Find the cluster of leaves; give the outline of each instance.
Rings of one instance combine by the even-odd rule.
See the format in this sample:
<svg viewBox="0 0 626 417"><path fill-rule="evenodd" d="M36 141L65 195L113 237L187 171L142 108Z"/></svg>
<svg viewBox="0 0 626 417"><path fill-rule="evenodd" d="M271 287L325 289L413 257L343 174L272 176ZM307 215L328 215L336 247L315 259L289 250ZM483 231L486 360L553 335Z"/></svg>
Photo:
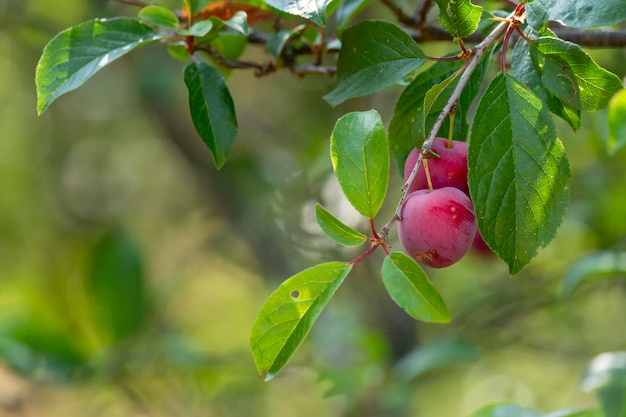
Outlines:
<svg viewBox="0 0 626 417"><path fill-rule="evenodd" d="M443 58L428 57L402 27L383 20L366 20L350 26L351 20L367 0L345 2L269 0L264 4L239 4L201 0L185 0L180 14L158 6L143 7L136 18L95 19L60 32L46 47L37 68L38 113L42 113L57 97L76 88L107 64L144 44L162 41L174 57L187 61L184 72L193 124L213 155L217 167L224 165L237 133L236 111L225 80L231 68L254 68L262 74L283 66L296 72L295 54L308 50L316 66L325 52L338 49L336 88L323 98L333 106L352 98L368 95L405 81L409 82L398 101L387 133L376 110L350 113L338 119L331 136L332 165L345 195L355 209L371 223L371 237L349 227L319 205L315 208L319 225L336 244L348 246L369 245L362 255L349 262L331 262L314 266L287 279L271 296L261 309L252 330L251 345L259 373L268 380L284 366L307 335L314 322L356 263L380 247L386 255L381 268L381 277L392 299L418 321L446 322L451 319L443 299L420 266L404 253L390 251L387 234L397 215L379 231L373 222L387 196L391 158L401 166L412 147L427 148L440 129L448 127L457 140L469 140L469 184L480 232L493 251L508 265L511 275L519 272L555 235L565 213L569 199L570 175L564 147L557 137L551 114L564 119L575 131L580 125L580 112L604 109L618 92L611 118L613 151L624 145L624 94L621 79L599 66L580 46L557 38L546 26L551 19L581 28L626 21L626 10L619 0L606 0L601 6L592 0L576 0L576 6L565 0L540 0L520 5L499 24L495 15L468 1L437 0L440 24L459 44L460 51ZM514 29L524 38L514 45L509 72L503 64L501 73L486 81L490 59L499 51L505 63L507 42ZM270 36L262 36L248 26L275 15L286 20L304 18L309 22L296 26L274 27ZM246 45L261 39L272 59L264 65L238 60ZM466 48L462 39L481 30L485 39L475 47ZM325 27L328 16L335 16L336 34L330 37ZM423 72L416 71L431 59L438 61ZM453 112L457 116L449 122L445 116ZM469 110L478 99L475 115Z"/></svg>

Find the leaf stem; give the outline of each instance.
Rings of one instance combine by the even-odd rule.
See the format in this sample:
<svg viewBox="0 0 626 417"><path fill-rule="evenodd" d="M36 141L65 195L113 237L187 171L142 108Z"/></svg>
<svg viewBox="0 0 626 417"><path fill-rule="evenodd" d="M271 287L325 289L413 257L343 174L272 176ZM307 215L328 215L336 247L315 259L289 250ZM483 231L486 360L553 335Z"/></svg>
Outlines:
<svg viewBox="0 0 626 417"><path fill-rule="evenodd" d="M469 82L470 77L477 67L486 51L500 38L509 26L509 22L501 22L476 46L468 50L468 53L471 57L464 67L463 73L460 78L456 86L438 117L435 121L428 135L423 144L416 163L408 178L402 187L402 193L393 217L383 227L380 234L381 238L386 242L388 241L388 234L395 222L401 219L401 215L404 204L408 196L408 191L416 176L418 169L422 162L423 155L428 154L431 150L433 142L447 115L452 111L460 97L463 90ZM516 12L514 11L506 19L510 21L514 17Z"/></svg>

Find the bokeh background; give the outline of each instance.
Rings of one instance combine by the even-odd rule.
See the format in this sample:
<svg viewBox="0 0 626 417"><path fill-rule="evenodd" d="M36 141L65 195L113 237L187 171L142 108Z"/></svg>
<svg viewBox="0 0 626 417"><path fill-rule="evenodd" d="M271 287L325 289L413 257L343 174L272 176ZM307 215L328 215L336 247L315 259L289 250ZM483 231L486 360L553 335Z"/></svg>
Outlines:
<svg viewBox="0 0 626 417"><path fill-rule="evenodd" d="M184 63L171 59L160 45L149 45L111 64L82 87L56 101L43 116L37 117L34 72L44 45L60 30L91 18L137 13L133 8L111 1L0 0L0 377L0 416L274 416L412 416L463 417L487 402L511 401L544 410L596 406L595 395L581 391L579 382L592 357L603 352L626 350L626 280L597 280L566 298L559 297L564 276L580 258L598 251L626 251L626 149L611 158L606 151L607 113L586 114L577 133L557 121L559 134L566 146L573 176L571 206L555 240L518 276L508 277L505 264L489 254L474 252L454 267L428 272L447 302L454 321L448 325L416 324L390 301L379 280L380 253L358 264L314 327L308 339L282 373L267 384L258 377L249 348L249 330L266 296L288 276L319 262L352 259L360 252L339 248L324 237L315 222L314 204L319 201L344 222L368 230L343 199L332 174L327 141L337 118L349 111L376 108L388 124L400 87L332 109L320 98L334 87L333 80L314 75L299 80L285 71L261 79L246 71L235 72L229 81L239 120L239 134L228 162L219 172L191 124L182 74ZM624 49L591 51L599 63L624 78ZM400 193L400 176L392 166L392 185L379 224L389 219ZM444 42L423 47L434 54L445 53L452 45ZM179 1L163 0L160 5L176 7Z"/></svg>

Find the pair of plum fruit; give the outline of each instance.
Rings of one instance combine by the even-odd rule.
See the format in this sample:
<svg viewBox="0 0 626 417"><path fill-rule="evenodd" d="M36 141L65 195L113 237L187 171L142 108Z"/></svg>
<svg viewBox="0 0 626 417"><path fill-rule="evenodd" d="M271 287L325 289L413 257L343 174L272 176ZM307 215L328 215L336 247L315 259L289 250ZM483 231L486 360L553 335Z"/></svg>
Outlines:
<svg viewBox="0 0 626 417"><path fill-rule="evenodd" d="M399 239L406 252L420 264L435 268L447 267L459 261L473 245L481 245L483 241L477 230L473 204L469 196L467 159L468 143L442 138L435 138L431 150L440 157L426 159L428 170L424 169L424 162L419 168L401 212L401 218L398 223L398 233ZM407 180L417 162L421 150L413 149L407 158L404 169L404 179ZM430 185L427 176L427 171L430 178Z"/></svg>

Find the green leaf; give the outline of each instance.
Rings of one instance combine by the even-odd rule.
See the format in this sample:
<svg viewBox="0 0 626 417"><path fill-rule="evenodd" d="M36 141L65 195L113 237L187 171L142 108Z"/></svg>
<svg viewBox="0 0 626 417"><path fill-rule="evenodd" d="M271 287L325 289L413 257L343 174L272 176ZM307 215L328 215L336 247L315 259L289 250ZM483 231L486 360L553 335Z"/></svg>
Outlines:
<svg viewBox="0 0 626 417"><path fill-rule="evenodd" d="M356 24L345 31L342 38L342 45L337 64L338 86L323 98L331 105L335 106L348 99L372 94L391 86L401 80L405 75L418 68L426 62L425 56L414 40L397 25L383 21L368 20Z"/></svg>
<svg viewBox="0 0 626 417"><path fill-rule="evenodd" d="M418 320L427 322L444 323L449 322L451 319L444 301L439 293L429 280L422 268L411 258L403 252L393 252L384 260L381 272L383 282L392 299L412 317Z"/></svg>
<svg viewBox="0 0 626 417"><path fill-rule="evenodd" d="M389 127L389 139L391 152L401 172L403 172L405 160L412 149L420 146L425 137L424 120L424 99L428 91L434 86L442 82L461 67L462 61L439 61L426 71L419 74L405 89L398 100Z"/></svg>
<svg viewBox="0 0 626 417"><path fill-rule="evenodd" d="M601 417L626 417L626 351L619 351L617 352L606 352L594 357L587 369L581 383L582 389L587 392L596 391L600 403L605 414L597 414Z"/></svg>
<svg viewBox="0 0 626 417"><path fill-rule="evenodd" d="M444 29L454 37L459 38L463 38L469 36L477 30L482 14L482 7L472 4L470 0L434 0L439 7L439 22Z"/></svg>
<svg viewBox="0 0 626 417"><path fill-rule="evenodd" d="M379 114L374 110L362 112L354 112L345 115L338 120L331 135L331 158L333 167L344 194L357 211L368 218L373 219L382 205L387 191L389 176L389 153L385 131Z"/></svg>
<svg viewBox="0 0 626 417"><path fill-rule="evenodd" d="M237 133L237 121L233 102L225 80L218 70L202 62L194 62L185 67L184 78L189 94L189 102L193 124L201 137L212 153L217 168L220 169L224 164L229 153Z"/></svg>
<svg viewBox="0 0 626 417"><path fill-rule="evenodd" d="M213 22L210 20L200 20L187 29L179 29L175 32L184 36L189 36L202 37L206 35L210 32L213 27Z"/></svg>
<svg viewBox="0 0 626 417"><path fill-rule="evenodd" d="M319 204L316 204L315 208L316 212L316 219L318 224L327 236L336 243L343 246L357 246L367 242L367 236L346 225L336 218Z"/></svg>
<svg viewBox="0 0 626 417"><path fill-rule="evenodd" d="M541 79L540 73L543 66L544 59L536 50L531 48L529 42L517 42L513 50L512 60L512 75L519 81L533 91L548 107L551 112L564 120L576 131L580 128L580 119L581 111L572 107L567 103L561 101L545 88ZM533 32L527 29L527 32Z"/></svg>
<svg viewBox="0 0 626 417"><path fill-rule="evenodd" d="M17 317L9 315L0 322L0 356L4 363L8 364L12 369L27 377L37 380L56 381L71 379L79 369L87 364L86 360L74 345L75 335L71 335L54 325L45 321L50 317L31 316Z"/></svg>
<svg viewBox="0 0 626 417"><path fill-rule="evenodd" d="M79 87L89 78L106 65L140 46L165 37L151 27L131 18L114 18L112 19L98 19L85 22L61 32L57 35L47 44L37 65L36 73L37 107L38 114L42 114L53 101L60 96Z"/></svg>
<svg viewBox="0 0 626 417"><path fill-rule="evenodd" d="M558 0L535 0L537 1L527 3L526 7L529 24L536 28L543 26L549 20L554 20L562 22L567 26L579 28L583 28L610 25L626 20L626 10L623 0L570 0L566 1Z"/></svg>
<svg viewBox="0 0 626 417"><path fill-rule="evenodd" d="M273 378L283 367L291 357L306 337L318 317L352 268L351 264L339 262L331 262L312 267L300 272L286 280L269 297L258 314L251 331L251 348L259 374L266 380Z"/></svg>
<svg viewBox="0 0 626 417"><path fill-rule="evenodd" d="M615 155L622 147L626 145L626 90L622 90L613 97L609 103L608 112L608 123L609 131L607 148L610 155Z"/></svg>
<svg viewBox="0 0 626 417"><path fill-rule="evenodd" d="M236 32L242 34L240 35L248 36L249 32L249 28L247 22L247 16L246 12L242 11L237 11L231 18L227 20L223 21L226 26Z"/></svg>
<svg viewBox="0 0 626 417"><path fill-rule="evenodd" d="M275 59L279 58L284 48L287 43L291 38L301 34L307 27L307 25L300 25L290 30L282 29L278 31L269 38L266 47L268 51Z"/></svg>
<svg viewBox="0 0 626 417"><path fill-rule="evenodd" d="M159 6L150 5L141 9L138 15L139 19L157 26L160 27L172 29L177 27L179 22L177 16L173 12L166 8Z"/></svg>
<svg viewBox="0 0 626 417"><path fill-rule="evenodd" d="M142 326L147 314L147 301L144 290L144 269L141 254L134 241L128 236L119 232L106 235L94 248L87 276L86 288L93 300L96 316L108 334L110 342L115 342L135 334Z"/></svg>
<svg viewBox="0 0 626 417"><path fill-rule="evenodd" d="M543 417L543 413L533 409L510 403L498 403L485 406L476 411L467 417Z"/></svg>
<svg viewBox="0 0 626 417"><path fill-rule="evenodd" d="M192 11L192 14L196 14L203 10L203 8L212 0L183 0L184 6L187 9Z"/></svg>
<svg viewBox="0 0 626 417"><path fill-rule="evenodd" d="M598 279L610 277L622 276L626 277L626 252L621 252L599 251L586 256L578 260L571 265L564 277L563 284L562 295L566 297L570 295L584 284Z"/></svg>
<svg viewBox="0 0 626 417"><path fill-rule="evenodd" d="M471 131L468 159L469 172L468 177L471 196L474 204L479 229L485 241L507 264L512 275L520 271L536 254L538 249L551 241L565 214L569 198L570 172L563 145L557 138L551 118L541 100L510 75L500 74L492 80L480 101Z"/></svg>
<svg viewBox="0 0 626 417"><path fill-rule="evenodd" d="M356 15L366 7L372 0L345 0L340 2L338 6L335 14L338 31L340 31L348 25Z"/></svg>
<svg viewBox="0 0 626 417"><path fill-rule="evenodd" d="M541 37L531 44L545 58L545 63L542 69L542 81L546 88L563 102L575 108L590 111L601 110L607 106L612 96L623 88L622 81L614 74L601 67L584 51L576 44L553 37Z"/></svg>
<svg viewBox="0 0 626 417"><path fill-rule="evenodd" d="M409 380L416 378L436 369L445 368L455 364L476 362L479 358L481 354L480 349L477 345L467 340L457 337L443 337L430 342L412 351L398 362L395 367L396 372L402 379Z"/></svg>
<svg viewBox="0 0 626 417"><path fill-rule="evenodd" d="M267 4L279 10L292 15L303 17L320 26L326 26L326 9L331 2L331 0L264 0Z"/></svg>

